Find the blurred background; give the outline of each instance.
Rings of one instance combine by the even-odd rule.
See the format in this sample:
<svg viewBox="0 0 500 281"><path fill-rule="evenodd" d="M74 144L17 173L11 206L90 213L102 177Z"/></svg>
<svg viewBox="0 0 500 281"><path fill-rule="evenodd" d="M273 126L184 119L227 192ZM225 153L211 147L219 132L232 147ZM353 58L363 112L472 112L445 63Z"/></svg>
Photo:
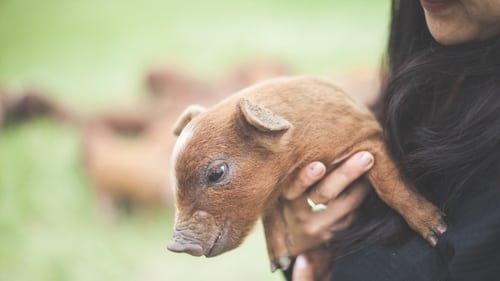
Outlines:
<svg viewBox="0 0 500 281"><path fill-rule="evenodd" d="M35 0L0 0L0 194L0 280L76 280L283 280L279 272L271 275L260 224L240 248L214 258L198 258L166 251L173 225L173 202L168 176L170 148L175 140L171 134L172 123L183 108L191 103L210 105L224 96L259 80L285 74L320 74L330 77L348 91L370 102L377 90L377 74L385 45L389 11L389 0L354 0L308 1L262 0L246 1L212 0L203 1L177 0L107 1Z"/></svg>

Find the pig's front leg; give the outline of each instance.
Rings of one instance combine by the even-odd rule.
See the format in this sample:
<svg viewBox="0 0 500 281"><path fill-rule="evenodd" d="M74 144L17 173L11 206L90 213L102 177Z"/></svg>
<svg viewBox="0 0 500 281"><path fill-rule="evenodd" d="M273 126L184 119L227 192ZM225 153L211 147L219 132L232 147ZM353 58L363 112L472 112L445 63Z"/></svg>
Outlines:
<svg viewBox="0 0 500 281"><path fill-rule="evenodd" d="M273 272L278 269L287 270L290 266L292 259L288 251L287 242L288 237L286 223L283 216L281 204L279 201L277 203L266 210L262 218L264 229L268 253L271 264L271 271Z"/></svg>

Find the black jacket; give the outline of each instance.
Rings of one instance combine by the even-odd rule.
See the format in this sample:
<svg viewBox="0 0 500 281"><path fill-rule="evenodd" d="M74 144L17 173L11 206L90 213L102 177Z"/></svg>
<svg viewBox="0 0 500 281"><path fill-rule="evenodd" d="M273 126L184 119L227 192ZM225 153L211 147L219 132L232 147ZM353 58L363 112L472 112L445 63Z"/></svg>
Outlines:
<svg viewBox="0 0 500 281"><path fill-rule="evenodd" d="M396 245L388 246L376 245L368 247L338 259L335 263L331 281L463 281L500 281L500 180L494 180L476 183L480 185L488 185L486 189L482 188L480 192L471 187L466 194L462 194L460 202L454 210L446 215L448 226L447 232L441 236L437 246L433 248L416 233L403 243ZM287 280L291 280L291 270L285 273Z"/></svg>
<svg viewBox="0 0 500 281"><path fill-rule="evenodd" d="M476 192L472 187L469 192L461 196L460 205L445 217L449 226L447 231L440 239L436 247L432 247L416 234L404 243L397 246L372 246L338 259L334 267L332 281L358 281L362 280L379 281L432 281L436 280L493 281L500 281L500 182L489 182L489 189Z"/></svg>

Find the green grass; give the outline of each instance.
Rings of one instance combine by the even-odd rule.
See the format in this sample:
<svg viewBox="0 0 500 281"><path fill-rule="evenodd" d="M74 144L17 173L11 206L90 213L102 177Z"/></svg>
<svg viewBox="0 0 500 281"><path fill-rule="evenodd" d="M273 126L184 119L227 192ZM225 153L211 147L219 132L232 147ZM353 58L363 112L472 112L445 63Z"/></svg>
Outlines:
<svg viewBox="0 0 500 281"><path fill-rule="evenodd" d="M142 77L148 68L158 63L171 62L182 66L201 78L212 79L218 77L237 63L257 55L276 57L290 64L299 73L335 74L358 65L373 65L379 62L384 45L388 6L387 1L283 1L237 1L221 0L199 1L165 1L155 0L133 1L80 1L60 0L34 1L2 0L0 4L0 87L18 88L24 85L35 85L48 90L52 96L85 110L110 107L116 103L134 102L142 91ZM218 257L209 259L170 253L164 249L172 228L172 215L163 210L156 210L131 216L123 216L112 222L105 220L95 206L94 197L83 173L80 158L80 131L48 120L38 121L0 131L0 280L78 281L109 280L282 280L281 275L269 273L261 228L257 229L241 248Z"/></svg>
<svg viewBox="0 0 500 281"><path fill-rule="evenodd" d="M133 98L141 88L142 75L150 66L159 62L175 62L204 77L215 77L245 57L261 54L281 58L302 72L328 74L354 64L365 63L377 63L384 45L385 29L387 22L387 2L382 0L370 1L268 1L264 0L246 1L213 0L209 1L162 1L158 0L130 1L73 1L63 0L41 1L4 1L0 2L0 81L9 86L30 83L46 87L62 97L90 107L108 103L118 98Z"/></svg>

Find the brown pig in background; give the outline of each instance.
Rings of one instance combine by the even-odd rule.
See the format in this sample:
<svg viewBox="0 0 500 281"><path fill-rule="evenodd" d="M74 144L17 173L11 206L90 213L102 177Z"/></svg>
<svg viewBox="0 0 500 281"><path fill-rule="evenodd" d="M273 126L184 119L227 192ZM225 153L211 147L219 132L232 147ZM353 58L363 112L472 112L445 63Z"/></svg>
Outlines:
<svg viewBox="0 0 500 281"><path fill-rule="evenodd" d="M289 257L299 254L287 239L286 226L280 205L281 196L295 178L299 170L312 161L322 161L330 170L337 163L358 151L367 150L375 156L375 163L367 176L380 198L404 217L408 224L432 244L446 229L440 210L429 202L403 181L394 163L388 155L380 126L370 111L327 81L319 78L303 76L273 79L247 88L227 98L207 111L199 106L190 106L177 121L175 134L179 135L173 151L174 175L176 198L176 212L175 233L168 247L171 251L188 253L197 256L215 256L239 246L258 219L263 219L268 251L273 267L285 269L290 265ZM331 265L320 261L330 261L331 252L322 247L306 253L312 256L322 255L322 259L313 259L316 281L328 276Z"/></svg>

